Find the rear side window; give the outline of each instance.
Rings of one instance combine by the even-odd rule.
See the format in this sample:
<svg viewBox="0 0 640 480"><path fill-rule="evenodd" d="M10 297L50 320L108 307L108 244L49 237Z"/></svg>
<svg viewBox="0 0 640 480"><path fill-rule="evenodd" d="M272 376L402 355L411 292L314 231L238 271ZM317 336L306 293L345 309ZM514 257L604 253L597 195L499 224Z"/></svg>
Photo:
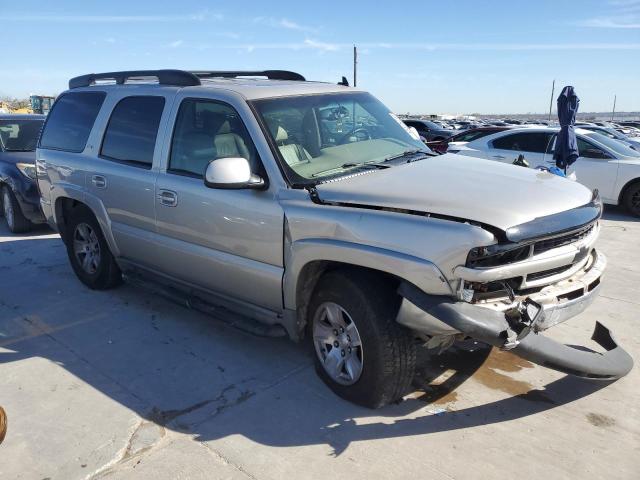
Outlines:
<svg viewBox="0 0 640 480"><path fill-rule="evenodd" d="M105 133L101 150L101 156L114 160L129 163L146 168L151 168L157 134L165 102L164 96L138 96L124 98L117 104L112 113Z"/></svg>
<svg viewBox="0 0 640 480"><path fill-rule="evenodd" d="M544 153L547 149L552 133L536 132L526 132L524 133L518 133L509 135L493 140L493 147L499 149L521 151L539 153Z"/></svg>
<svg viewBox="0 0 640 480"><path fill-rule="evenodd" d="M74 93L68 93L58 98L48 116L39 146L46 149L52 149L78 153L83 151L96 118L106 96L105 92L78 92Z"/></svg>

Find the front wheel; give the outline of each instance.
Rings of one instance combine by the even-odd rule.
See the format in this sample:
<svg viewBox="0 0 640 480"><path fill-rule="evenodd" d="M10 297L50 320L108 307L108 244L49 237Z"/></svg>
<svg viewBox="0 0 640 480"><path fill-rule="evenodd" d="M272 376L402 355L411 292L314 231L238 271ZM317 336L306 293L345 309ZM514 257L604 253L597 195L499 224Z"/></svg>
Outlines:
<svg viewBox="0 0 640 480"><path fill-rule="evenodd" d="M640 182L636 182L636 183L630 186L625 193L623 199L623 203L625 207L632 215L640 217Z"/></svg>
<svg viewBox="0 0 640 480"><path fill-rule="evenodd" d="M377 408L401 398L409 389L414 375L416 354L412 333L394 321L401 300L385 279L364 271L334 271L326 274L320 279L309 307L309 325L312 341L316 370L321 379L339 396L354 403L371 408Z"/></svg>

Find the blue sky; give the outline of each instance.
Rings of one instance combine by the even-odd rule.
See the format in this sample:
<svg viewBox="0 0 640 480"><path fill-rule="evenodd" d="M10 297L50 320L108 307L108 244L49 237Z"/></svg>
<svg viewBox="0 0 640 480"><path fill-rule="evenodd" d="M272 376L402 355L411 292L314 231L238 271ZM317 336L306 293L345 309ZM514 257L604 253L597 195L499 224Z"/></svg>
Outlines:
<svg viewBox="0 0 640 480"><path fill-rule="evenodd" d="M369 1L217 1L114 0L97 2L68 0L45 1L25 0L0 0L0 23L4 47L3 64L0 70L0 95L23 97L31 93L54 94L65 89L68 78L79 74L102 71L155 68L216 69L292 69L313 80L338 81L342 75L352 76L352 44L359 45L358 86L371 91L397 112L444 113L513 113L544 112L548 107L551 81L555 78L557 86L574 85L581 99L581 111L610 111L614 93L618 96L617 111L640 110L640 0L535 0L381 2Z"/></svg>

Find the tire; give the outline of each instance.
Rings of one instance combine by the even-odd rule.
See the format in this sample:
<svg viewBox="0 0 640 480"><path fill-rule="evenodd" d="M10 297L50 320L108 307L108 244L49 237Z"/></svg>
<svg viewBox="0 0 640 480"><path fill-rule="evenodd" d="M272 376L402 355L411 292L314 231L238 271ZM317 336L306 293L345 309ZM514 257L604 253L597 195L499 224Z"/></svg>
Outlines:
<svg viewBox="0 0 640 480"><path fill-rule="evenodd" d="M65 238L65 243L69 259L72 267L79 280L91 289L100 290L110 289L122 283L122 274L110 250L95 216L85 207L77 207L70 212Z"/></svg>
<svg viewBox="0 0 640 480"><path fill-rule="evenodd" d="M377 408L400 399L410 388L415 372L416 353L413 334L395 321L400 302L400 298L384 279L364 271L345 270L328 272L319 281L309 306L308 326L316 372L328 387L340 397L356 404L370 408ZM344 332L334 328L330 321L331 316L344 326ZM361 368L358 374L358 364L356 360L360 361ZM342 358L342 368L338 364ZM339 367L331 369L334 364Z"/></svg>
<svg viewBox="0 0 640 480"><path fill-rule="evenodd" d="M29 231L32 225L30 221L24 216L16 198L11 188L7 185L2 185L2 211L9 230L13 233L23 233Z"/></svg>
<svg viewBox="0 0 640 480"><path fill-rule="evenodd" d="M640 217L640 182L636 182L628 187L625 192L623 198L623 204L626 210L630 213L635 216Z"/></svg>

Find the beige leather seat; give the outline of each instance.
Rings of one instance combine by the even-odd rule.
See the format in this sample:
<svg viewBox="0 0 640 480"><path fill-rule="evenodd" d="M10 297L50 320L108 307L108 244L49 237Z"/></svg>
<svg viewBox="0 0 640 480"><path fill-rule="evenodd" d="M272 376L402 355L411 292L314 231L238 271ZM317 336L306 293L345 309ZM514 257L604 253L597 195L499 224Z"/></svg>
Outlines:
<svg viewBox="0 0 640 480"><path fill-rule="evenodd" d="M214 139L215 147L217 151L217 158L230 157L241 157L250 160L250 153L244 141L241 136L231 131L231 126L229 121L224 121L217 133Z"/></svg>
<svg viewBox="0 0 640 480"><path fill-rule="evenodd" d="M276 131L275 140L279 150L283 158L288 165L293 165L304 162L310 161L311 155L301 146L297 144L287 144L288 136L287 132L280 126L278 126Z"/></svg>

